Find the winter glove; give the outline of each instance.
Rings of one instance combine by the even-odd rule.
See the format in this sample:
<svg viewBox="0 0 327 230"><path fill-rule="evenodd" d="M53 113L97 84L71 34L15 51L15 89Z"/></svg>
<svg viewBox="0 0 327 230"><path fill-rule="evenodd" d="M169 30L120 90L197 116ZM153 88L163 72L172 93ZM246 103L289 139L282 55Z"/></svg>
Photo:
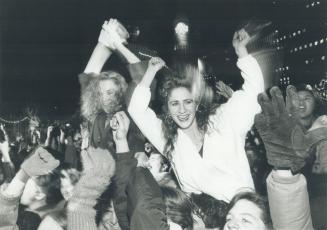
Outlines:
<svg viewBox="0 0 327 230"><path fill-rule="evenodd" d="M286 105L279 87L274 87L270 90L271 98L270 98L265 94L260 94L258 97L258 101L262 109L262 113L255 116L255 127L257 128L266 148L268 163L277 168L290 168L293 173L298 172L305 164L305 160L309 154L309 150L317 143L322 140L327 138L327 132L326 128L321 128L305 133L298 120L298 115L299 101L297 92L294 86L288 86L286 94Z"/></svg>
<svg viewBox="0 0 327 230"><path fill-rule="evenodd" d="M76 186L75 186L73 195L69 203L69 209L73 210L93 208L96 203L98 199L110 183L115 171L115 162L112 156L109 151L104 149L98 148L89 147L87 151L82 151L82 155L83 171L82 176Z"/></svg>
<svg viewBox="0 0 327 230"><path fill-rule="evenodd" d="M35 151L31 156L22 163L21 168L29 177L44 175L49 173L59 166L59 160L56 160L47 150L42 147L38 147Z"/></svg>

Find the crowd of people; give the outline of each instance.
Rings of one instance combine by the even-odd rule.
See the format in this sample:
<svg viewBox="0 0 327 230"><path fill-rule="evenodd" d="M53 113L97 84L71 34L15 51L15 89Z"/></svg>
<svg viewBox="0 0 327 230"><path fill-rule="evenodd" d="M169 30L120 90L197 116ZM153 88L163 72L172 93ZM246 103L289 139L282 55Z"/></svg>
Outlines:
<svg viewBox="0 0 327 230"><path fill-rule="evenodd" d="M12 150L5 126L1 125L0 142L2 181L0 196L0 229L21 229L116 230L185 229L256 230L288 229L293 230L327 229L327 221L320 215L326 207L327 194L325 176L327 172L327 111L313 88L307 85L298 87L290 86L284 91L276 86L265 85L264 75L255 57L248 53L247 44L254 38L243 28L235 32L232 41L238 59L237 64L244 82L239 91L225 90L223 83L218 83L220 94L225 97L226 103L217 104L217 93L205 80L196 66L173 63L180 68L171 68L162 58L149 56L147 60L143 60L126 47L130 34L116 18L104 22L96 45L83 73L79 75L81 90L81 115L83 119L79 127L68 130L58 125L50 125L46 133L38 131L37 125L32 125L25 144ZM256 133L261 139L256 142L264 144L264 156L259 162L269 165L264 171L255 169L254 159L246 152L250 147L248 140L249 133ZM114 52L125 59L131 80L112 70L102 72L103 66Z"/></svg>

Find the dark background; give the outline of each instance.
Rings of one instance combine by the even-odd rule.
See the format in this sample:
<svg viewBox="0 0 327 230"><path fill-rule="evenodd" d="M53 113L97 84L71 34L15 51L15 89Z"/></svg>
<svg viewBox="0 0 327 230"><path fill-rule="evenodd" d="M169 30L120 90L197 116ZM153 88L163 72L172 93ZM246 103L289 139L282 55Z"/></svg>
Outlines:
<svg viewBox="0 0 327 230"><path fill-rule="evenodd" d="M79 85L77 79L78 73L82 72L96 43L101 26L104 20L112 17L117 18L130 30L138 26L141 32L137 42L158 51L164 59L169 56L174 46L174 21L178 15L187 15L190 24L192 44L199 56L207 56L213 67L213 71L221 75L238 78L231 43L233 32L244 19L265 19L270 20L281 35L289 33L301 27L305 27L307 35L299 38L288 41L284 40L283 49L288 50L299 43L315 39L326 38L326 1L319 1L318 7L317 1L291 0L276 1L264 0L250 1L214 0L183 1L157 0L118 0L114 1L110 0L75 1L67 0L10 0L6 1L0 0L0 115L17 114L24 114L24 109L30 105L53 114L70 114L77 110L79 101ZM315 81L323 77L326 70L326 61L310 68L303 63L307 56L301 57L287 54L283 56L283 65L293 66L289 75L296 81ZM326 53L326 40L323 45L305 55L319 58ZM306 7L313 2L317 4L313 7Z"/></svg>

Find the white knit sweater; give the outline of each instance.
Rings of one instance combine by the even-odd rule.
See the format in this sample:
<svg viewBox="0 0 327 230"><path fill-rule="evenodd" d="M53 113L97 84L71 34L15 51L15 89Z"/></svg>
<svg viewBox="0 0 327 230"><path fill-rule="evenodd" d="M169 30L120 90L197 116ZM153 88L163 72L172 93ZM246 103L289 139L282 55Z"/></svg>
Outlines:
<svg viewBox="0 0 327 230"><path fill-rule="evenodd" d="M261 70L257 62L253 57L249 55L238 60L237 64L241 71L244 82L242 89L235 92L228 102L222 105L216 110L215 114L210 116L209 128L205 134L203 148L203 157L201 157L191 139L179 128L178 135L172 155L172 163L174 170L183 190L188 193L206 193L217 199L229 202L234 195L242 188L254 188L249 166L244 147L246 134L253 124L254 117L256 113L260 112L260 107L257 101L257 95L264 91L264 83ZM161 120L157 118L156 114L148 107L151 96L150 89L140 84L136 88L131 99L128 110L132 118L143 133L154 146L162 153L166 142L162 131Z"/></svg>

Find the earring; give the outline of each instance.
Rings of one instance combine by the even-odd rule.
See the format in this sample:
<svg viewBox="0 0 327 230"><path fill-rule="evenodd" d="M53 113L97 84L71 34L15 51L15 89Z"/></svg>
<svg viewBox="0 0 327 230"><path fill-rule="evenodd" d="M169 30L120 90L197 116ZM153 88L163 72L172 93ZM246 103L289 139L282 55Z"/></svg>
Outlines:
<svg viewBox="0 0 327 230"><path fill-rule="evenodd" d="M174 121L173 120L170 114L167 114L165 117L165 123L170 124L168 125L172 125Z"/></svg>

